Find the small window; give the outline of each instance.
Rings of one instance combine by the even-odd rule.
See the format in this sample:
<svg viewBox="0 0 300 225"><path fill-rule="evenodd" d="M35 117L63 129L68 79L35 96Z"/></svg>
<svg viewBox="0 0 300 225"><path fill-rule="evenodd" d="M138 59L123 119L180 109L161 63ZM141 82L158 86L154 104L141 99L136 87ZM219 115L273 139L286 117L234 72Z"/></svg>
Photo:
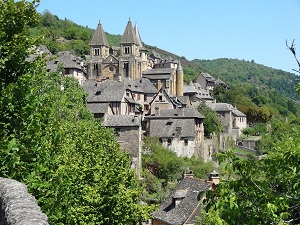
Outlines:
<svg viewBox="0 0 300 225"><path fill-rule="evenodd" d="M94 64L93 66L94 70L97 70L98 68L98 64Z"/></svg>
<svg viewBox="0 0 300 225"><path fill-rule="evenodd" d="M144 101L147 101L147 96L148 95L144 94Z"/></svg>
<svg viewBox="0 0 300 225"><path fill-rule="evenodd" d="M188 144L188 139L184 139L184 143L186 147Z"/></svg>
<svg viewBox="0 0 300 225"><path fill-rule="evenodd" d="M94 49L94 54L95 56L99 56L100 54L100 49Z"/></svg>
<svg viewBox="0 0 300 225"><path fill-rule="evenodd" d="M167 142L168 146L172 144L172 139L170 138L166 140L168 141Z"/></svg>
<svg viewBox="0 0 300 225"><path fill-rule="evenodd" d="M162 96L159 96L159 101L162 101Z"/></svg>

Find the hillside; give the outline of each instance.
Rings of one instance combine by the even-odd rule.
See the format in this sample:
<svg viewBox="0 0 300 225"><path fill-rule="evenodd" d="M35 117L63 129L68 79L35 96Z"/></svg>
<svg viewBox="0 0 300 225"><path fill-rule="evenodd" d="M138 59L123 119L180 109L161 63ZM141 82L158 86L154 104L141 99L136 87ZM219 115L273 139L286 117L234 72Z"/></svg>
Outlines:
<svg viewBox="0 0 300 225"><path fill-rule="evenodd" d="M154 51L160 54L164 58L170 58L180 60L183 66L185 76L184 79L186 83L191 80L195 80L200 72L209 72L213 77L222 79L231 88L228 93L224 94L220 93L213 93L218 101L224 101L238 106L255 105L259 107L268 105L271 111L276 115L286 116L291 113L295 115L300 111L300 107L293 101L300 101L300 96L296 92L294 87L296 83L297 76L294 74L264 66L256 63L237 59L229 59L201 60L197 59L189 61L184 57L144 43L149 55ZM48 11L42 14L40 23L34 28L30 29L30 36L43 36L41 43L47 46L49 50L53 53L66 50L71 51L73 54L84 57L89 54L89 45L94 31L93 29L78 25L71 21L66 19L62 20ZM117 46L121 39L121 35L114 35L106 33L108 41L111 46Z"/></svg>

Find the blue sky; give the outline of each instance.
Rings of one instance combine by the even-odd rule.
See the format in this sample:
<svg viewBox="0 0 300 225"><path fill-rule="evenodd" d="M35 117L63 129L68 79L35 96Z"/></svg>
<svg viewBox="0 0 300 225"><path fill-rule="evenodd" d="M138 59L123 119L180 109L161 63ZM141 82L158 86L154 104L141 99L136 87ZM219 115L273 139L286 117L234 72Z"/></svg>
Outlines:
<svg viewBox="0 0 300 225"><path fill-rule="evenodd" d="M185 56L188 60L197 59L205 59L228 58L252 60L260 64L290 72L294 69L298 69L296 62L285 44L286 39L291 43L295 38L296 48L300 45L300 0L173 0L154 0L150 1L140 0L87 0L83 1L75 0L42 0L37 10L42 13L46 9L61 19L67 18L78 24L95 29L100 19L104 31L113 34L123 34L129 17L133 24L137 23L143 43L154 46L181 56ZM298 53L300 57L300 47Z"/></svg>

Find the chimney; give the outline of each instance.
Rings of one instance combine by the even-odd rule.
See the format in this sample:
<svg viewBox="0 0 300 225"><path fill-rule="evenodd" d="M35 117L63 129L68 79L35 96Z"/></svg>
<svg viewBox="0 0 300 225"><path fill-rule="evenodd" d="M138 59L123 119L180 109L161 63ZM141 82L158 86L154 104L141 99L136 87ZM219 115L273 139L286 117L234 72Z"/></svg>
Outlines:
<svg viewBox="0 0 300 225"><path fill-rule="evenodd" d="M194 177L193 172L193 171L188 168L183 172L183 176L182 177L183 179L187 177L189 178L193 178Z"/></svg>
<svg viewBox="0 0 300 225"><path fill-rule="evenodd" d="M220 183L219 173L214 170L214 171L209 174L209 181L216 185Z"/></svg>
<svg viewBox="0 0 300 225"><path fill-rule="evenodd" d="M173 203L174 207L178 206L179 203L186 197L188 190L184 189L180 189L182 190L178 190L174 193L173 198Z"/></svg>

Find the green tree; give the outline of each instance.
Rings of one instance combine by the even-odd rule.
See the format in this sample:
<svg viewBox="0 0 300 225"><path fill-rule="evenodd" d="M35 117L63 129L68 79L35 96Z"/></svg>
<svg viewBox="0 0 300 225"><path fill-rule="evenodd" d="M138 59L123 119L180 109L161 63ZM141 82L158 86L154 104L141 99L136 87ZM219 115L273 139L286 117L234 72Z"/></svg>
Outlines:
<svg viewBox="0 0 300 225"><path fill-rule="evenodd" d="M299 180L300 174L299 170L300 150L300 129L299 127L290 129L281 140L276 143L273 149L269 152L268 156L260 160L250 159L245 160L235 157L230 151L217 157L221 162L228 159L233 168L237 178L222 181L215 191L210 191L207 193L206 210L203 214L203 219L202 224L300 224L299 214L300 206L299 208L300 184Z"/></svg>
<svg viewBox="0 0 300 225"><path fill-rule="evenodd" d="M215 112L205 105L205 103L203 103L199 105L198 110L201 113L205 116L204 123L204 133L205 137L210 137L212 133L213 134L217 134L222 131L222 125L218 116L216 112Z"/></svg>
<svg viewBox="0 0 300 225"><path fill-rule="evenodd" d="M1 113L0 124L0 176L15 179L26 184L29 190L37 199L42 209L47 215L51 224L134 224L148 217L149 207L141 204L142 189L131 168L128 154L121 150L113 134L99 123L86 108L85 93L74 78L61 76L59 72L47 73L45 62L41 57L29 63L25 60L28 53L28 43L34 43L27 35L29 24L36 20L35 2L29 2L0 1L2 10L0 17L5 24L10 24L5 20L20 21L24 18L27 22L23 22L24 27L20 27L20 23L11 23L11 32L5 35L1 33L0 49L5 49L1 63L0 72L2 84L0 99L0 109ZM11 55L15 50L10 40L21 34L26 41L21 41L17 47L19 56L15 57L17 61L13 62ZM9 76L12 71L15 76Z"/></svg>

